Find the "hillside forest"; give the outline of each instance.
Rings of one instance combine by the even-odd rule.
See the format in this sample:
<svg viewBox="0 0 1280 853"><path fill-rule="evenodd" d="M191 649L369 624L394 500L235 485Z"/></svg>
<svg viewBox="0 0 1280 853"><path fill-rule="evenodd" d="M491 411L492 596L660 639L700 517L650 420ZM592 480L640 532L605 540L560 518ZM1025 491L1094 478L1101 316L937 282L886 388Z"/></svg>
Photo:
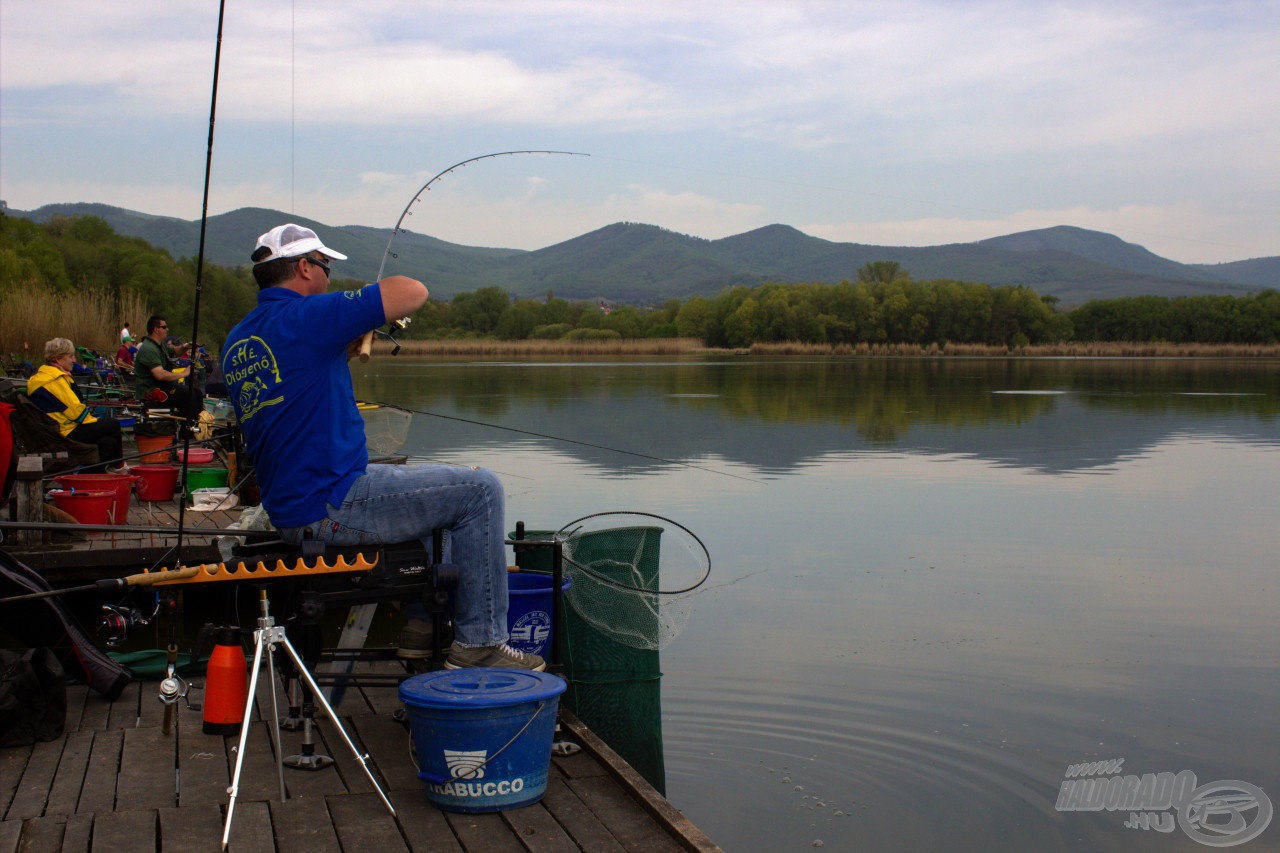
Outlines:
<svg viewBox="0 0 1280 853"><path fill-rule="evenodd" d="M712 347L747 347L754 343L792 341L819 344L980 344L1011 347L1061 342L1280 343L1280 292L1269 290L1246 296L1134 297L1091 301L1065 312L1053 296L1044 296L1027 287L940 279L917 281L895 261L869 262L838 284L773 284L728 287L715 296L668 300L656 306L607 305L560 299L550 289L540 298L514 298L500 287L487 287L423 307L400 337L404 339L494 338L504 340L587 340L693 337ZM59 335L99 350L110 349L123 320L142 330L149 314L162 314L179 334L190 337L196 302L196 261L176 258L138 238L121 236L98 217L56 218L42 224L0 214L0 353L18 353ZM247 266L228 268L205 262L200 277L200 336L211 349L218 350L228 330L256 304L257 289ZM364 282L339 279L334 286L351 289Z"/></svg>

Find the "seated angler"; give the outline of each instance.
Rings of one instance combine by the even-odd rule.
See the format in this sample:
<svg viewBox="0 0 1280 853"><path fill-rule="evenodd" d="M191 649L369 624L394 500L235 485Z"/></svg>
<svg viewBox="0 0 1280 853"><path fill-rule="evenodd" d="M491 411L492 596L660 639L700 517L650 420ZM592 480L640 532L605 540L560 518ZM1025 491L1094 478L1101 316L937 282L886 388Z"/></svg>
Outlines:
<svg viewBox="0 0 1280 853"><path fill-rule="evenodd" d="M45 364L30 377L27 386L28 397L35 405L56 422L62 435L75 441L98 446L100 464L84 470L92 472L128 473L128 466L122 464L122 436L119 422L110 418L98 419L91 415L75 387L71 375L75 359L75 345L67 338L54 338L45 343Z"/></svg>
<svg viewBox="0 0 1280 853"><path fill-rule="evenodd" d="M147 335L140 343L134 358L134 385L137 398L143 405L168 407L175 413L185 414L192 398L190 389L184 384L186 373L180 373L174 359L189 351L190 343L175 350L165 341L169 329L166 318L154 315L147 321Z"/></svg>
<svg viewBox="0 0 1280 853"><path fill-rule="evenodd" d="M446 660L446 667L500 666L539 670L546 666L541 658L509 647L506 623L508 596L504 534L504 491L498 478L487 470L439 465L369 465L362 417L357 408L348 361L357 354L361 337L391 320L405 318L425 304L429 293L420 281L394 275L355 291L328 292L330 261L347 257L324 246L313 230L287 223L261 236L251 258L259 290L258 305L228 334L222 357L224 380L254 462L264 505L284 540L297 544L307 535L339 546L394 543L419 539L429 548L433 530L447 530L452 562L460 566L459 585L453 596L455 637ZM415 602L409 609L410 623L401 638L399 654L409 659L429 656L425 607Z"/></svg>

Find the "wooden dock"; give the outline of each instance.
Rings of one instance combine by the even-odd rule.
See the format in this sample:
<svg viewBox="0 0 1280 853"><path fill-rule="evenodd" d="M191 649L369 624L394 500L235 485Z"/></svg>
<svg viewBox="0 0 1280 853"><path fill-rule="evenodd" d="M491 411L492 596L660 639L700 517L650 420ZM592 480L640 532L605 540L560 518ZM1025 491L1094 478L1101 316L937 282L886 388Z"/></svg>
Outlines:
<svg viewBox="0 0 1280 853"><path fill-rule="evenodd" d="M577 755L553 757L547 792L541 802L519 809L479 815L444 813L431 805L409 756L409 732L392 714L401 707L394 688L352 687L337 710L347 733L367 756L372 770L397 810L393 818L330 721L317 717L317 751L335 758L335 765L320 771L284 770L288 799L281 803L271 731L269 681L260 679L233 823L231 850L313 853L350 850L512 853L519 851L718 851L718 847L570 713L562 712L560 738L582 746ZM176 705L173 732L164 735L157 682L133 682L114 703L80 685L70 686L66 731L58 740L0 750L0 853L47 851L211 851L219 849L239 739L203 734L200 712ZM131 573L144 567L172 566L174 537L155 533L108 532L71 537L56 535L43 545L5 548L57 586ZM186 514L184 542L185 564L218 560L211 529L229 527L241 511ZM141 504L133 500L129 525L176 528L177 501ZM285 756L300 752L301 732L281 731ZM404 672L395 661L363 666ZM204 691L192 689L193 701L202 700Z"/></svg>
<svg viewBox="0 0 1280 853"><path fill-rule="evenodd" d="M271 698L262 678L251 726L231 835L231 850L311 853L350 850L515 853L526 851L715 851L720 849L571 715L563 714L561 738L583 746L577 754L553 758L547 791L541 803L488 815L439 812L428 800L409 755L409 735L392 714L399 706L393 688L350 688L338 710L347 733L370 758L370 765L396 809L394 818L386 810L360 766L327 718L317 723L317 751L334 757L336 764L319 772L284 769L288 800L281 803L270 725ZM172 734L164 735L156 682L134 683L112 704L80 685L70 688L66 733L57 740L0 750L0 851L208 851L219 850L238 738L203 734L200 713L178 704ZM299 752L302 733L281 731L285 756Z"/></svg>
<svg viewBox="0 0 1280 853"><path fill-rule="evenodd" d="M26 546L15 543L5 545L8 552L43 575L54 587L110 576L120 576L157 565L172 565L177 536L161 530L175 530L179 524L179 506L177 501L141 502L131 497L127 527L151 527L151 532L118 531L69 534L59 533L46 534L44 544ZM186 511L183 518L183 556L186 564L220 560L213 530L227 528L239 520L242 508L209 512Z"/></svg>

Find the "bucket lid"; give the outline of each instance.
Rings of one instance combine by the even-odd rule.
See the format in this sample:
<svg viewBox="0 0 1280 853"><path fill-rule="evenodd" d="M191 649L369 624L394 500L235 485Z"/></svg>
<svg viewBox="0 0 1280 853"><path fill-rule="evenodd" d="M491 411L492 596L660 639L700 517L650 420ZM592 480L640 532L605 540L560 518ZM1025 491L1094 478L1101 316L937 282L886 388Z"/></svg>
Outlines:
<svg viewBox="0 0 1280 853"><path fill-rule="evenodd" d="M477 668L446 670L414 676L404 681L399 688L399 698L407 706L421 708L504 707L557 697L568 688L564 679L547 673L505 668Z"/></svg>

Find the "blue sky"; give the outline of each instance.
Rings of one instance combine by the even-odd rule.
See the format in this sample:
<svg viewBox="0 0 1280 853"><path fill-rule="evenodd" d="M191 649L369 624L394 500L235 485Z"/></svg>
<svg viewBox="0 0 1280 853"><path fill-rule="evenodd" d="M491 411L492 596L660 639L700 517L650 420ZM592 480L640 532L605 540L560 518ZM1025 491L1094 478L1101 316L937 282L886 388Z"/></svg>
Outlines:
<svg viewBox="0 0 1280 853"><path fill-rule="evenodd" d="M413 230L467 245L540 248L618 221L645 222L711 240L778 222L829 240L892 245L938 245L1063 224L1107 231L1177 261L1212 262L1280 255L1280 2L839 2L483 0L227 0L209 212L261 205L326 222L391 227L418 188L435 173L471 156L511 149L546 148L590 153L592 157L525 156L486 160L442 178L406 223ZM218 8L216 1L5 0L0 5L0 197L19 210L56 202L91 201L187 219L199 219Z"/></svg>

